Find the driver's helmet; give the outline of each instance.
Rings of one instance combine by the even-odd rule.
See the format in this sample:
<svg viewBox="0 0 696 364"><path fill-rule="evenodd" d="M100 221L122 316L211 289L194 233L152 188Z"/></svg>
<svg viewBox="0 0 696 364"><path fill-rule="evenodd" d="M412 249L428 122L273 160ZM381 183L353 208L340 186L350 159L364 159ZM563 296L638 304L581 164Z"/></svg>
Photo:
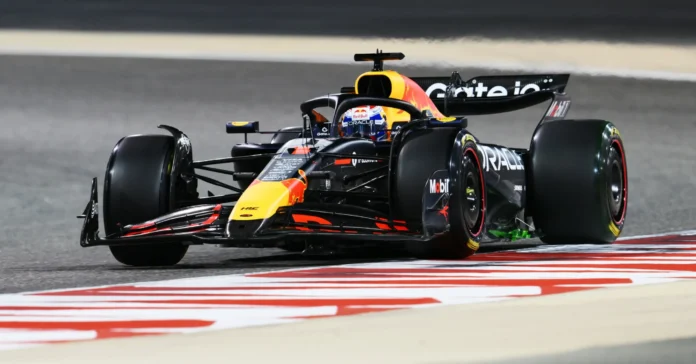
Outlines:
<svg viewBox="0 0 696 364"><path fill-rule="evenodd" d="M348 110L341 118L339 124L339 132L342 137L359 137L368 138L377 141L386 140L387 136L387 127L386 114L381 106L361 106Z"/></svg>

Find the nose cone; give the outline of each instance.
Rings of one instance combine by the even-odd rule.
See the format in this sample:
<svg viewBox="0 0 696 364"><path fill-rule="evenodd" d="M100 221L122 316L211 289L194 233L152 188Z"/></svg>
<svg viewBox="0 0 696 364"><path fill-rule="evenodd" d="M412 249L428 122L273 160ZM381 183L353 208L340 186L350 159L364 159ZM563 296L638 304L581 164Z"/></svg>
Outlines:
<svg viewBox="0 0 696 364"><path fill-rule="evenodd" d="M304 196L307 186L304 180L292 178L281 181L264 181L256 180L246 189L234 207L229 219L227 226L227 233L228 237L233 237L240 234L247 236L255 232L261 225L263 221L273 216L279 208L293 205L304 201ZM244 232L238 230L243 226ZM253 225L254 229L250 229Z"/></svg>

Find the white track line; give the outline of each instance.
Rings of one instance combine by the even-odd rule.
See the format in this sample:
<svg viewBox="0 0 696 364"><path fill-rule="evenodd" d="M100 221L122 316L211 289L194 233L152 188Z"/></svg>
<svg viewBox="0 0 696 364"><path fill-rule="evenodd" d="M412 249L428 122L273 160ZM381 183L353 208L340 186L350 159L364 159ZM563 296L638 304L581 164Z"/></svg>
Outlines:
<svg viewBox="0 0 696 364"><path fill-rule="evenodd" d="M336 64L355 64L351 58L354 53L372 52L377 48L406 53L406 59L395 64L444 68L483 68L507 71L544 72L566 72L585 75L696 82L696 46L673 46L654 44L634 44L568 41L550 42L514 40L495 40L466 38L445 40L290 36L173 34L141 33L57 32L34 31L0 31L0 54L15 55L101 57L237 61L267 61Z"/></svg>

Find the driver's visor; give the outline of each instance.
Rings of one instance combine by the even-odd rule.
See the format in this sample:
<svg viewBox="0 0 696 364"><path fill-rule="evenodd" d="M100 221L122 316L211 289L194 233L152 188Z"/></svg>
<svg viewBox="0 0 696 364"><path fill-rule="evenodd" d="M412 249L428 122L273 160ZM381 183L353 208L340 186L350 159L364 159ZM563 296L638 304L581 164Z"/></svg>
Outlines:
<svg viewBox="0 0 696 364"><path fill-rule="evenodd" d="M364 137L371 136L375 135L379 130L377 129L383 128L383 125L376 125L375 122L382 119L381 114L373 114L369 119L365 119L353 120L349 118L344 119L340 125L343 136L360 136Z"/></svg>

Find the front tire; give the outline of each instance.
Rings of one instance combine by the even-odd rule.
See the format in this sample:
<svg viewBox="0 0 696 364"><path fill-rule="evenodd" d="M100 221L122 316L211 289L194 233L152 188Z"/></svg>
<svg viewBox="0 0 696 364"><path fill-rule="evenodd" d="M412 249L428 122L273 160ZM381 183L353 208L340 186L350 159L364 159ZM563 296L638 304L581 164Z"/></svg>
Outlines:
<svg viewBox="0 0 696 364"><path fill-rule="evenodd" d="M445 235L425 244L420 243L408 246L409 253L423 259L463 259L475 253L479 247L479 239L483 231L485 204L485 184L480 166L476 144L469 139L464 142L461 149L453 148L459 129L451 128L434 128L425 130L414 131L405 135L396 162L394 205L401 218L412 223L421 223L423 214L423 193L431 175L438 170L450 170L450 161L454 160L456 164L456 175L451 177L452 181L450 189L452 193L447 212L451 230ZM461 154L451 158L454 151ZM473 189L473 193L467 193L467 188ZM467 212L473 206L472 213ZM473 205L469 199L473 197Z"/></svg>
<svg viewBox="0 0 696 364"><path fill-rule="evenodd" d="M431 258L454 259L464 259L474 254L479 248L479 244L485 229L486 191L485 181L476 144L472 141L466 141L462 146L462 155L458 157L458 168L454 177L452 189L453 193L450 198L448 211L450 226L450 233L435 241L431 253Z"/></svg>
<svg viewBox="0 0 696 364"><path fill-rule="evenodd" d="M171 198L169 190L170 172L174 155L175 142L173 137L164 135L134 135L122 139L116 146L108 162L104 185L104 214L105 232L107 236L119 232L119 226L143 222L163 215L170 212ZM131 246L110 246L111 253L118 262L132 266L168 266L177 264L185 255L189 246L177 243L165 244L135 245Z"/></svg>
<svg viewBox="0 0 696 364"><path fill-rule="evenodd" d="M602 120L563 120L543 124L537 132L531 144L528 173L528 201L533 221L542 241L549 244L613 243L623 230L627 208L628 181L625 148L617 128L610 122Z"/></svg>

